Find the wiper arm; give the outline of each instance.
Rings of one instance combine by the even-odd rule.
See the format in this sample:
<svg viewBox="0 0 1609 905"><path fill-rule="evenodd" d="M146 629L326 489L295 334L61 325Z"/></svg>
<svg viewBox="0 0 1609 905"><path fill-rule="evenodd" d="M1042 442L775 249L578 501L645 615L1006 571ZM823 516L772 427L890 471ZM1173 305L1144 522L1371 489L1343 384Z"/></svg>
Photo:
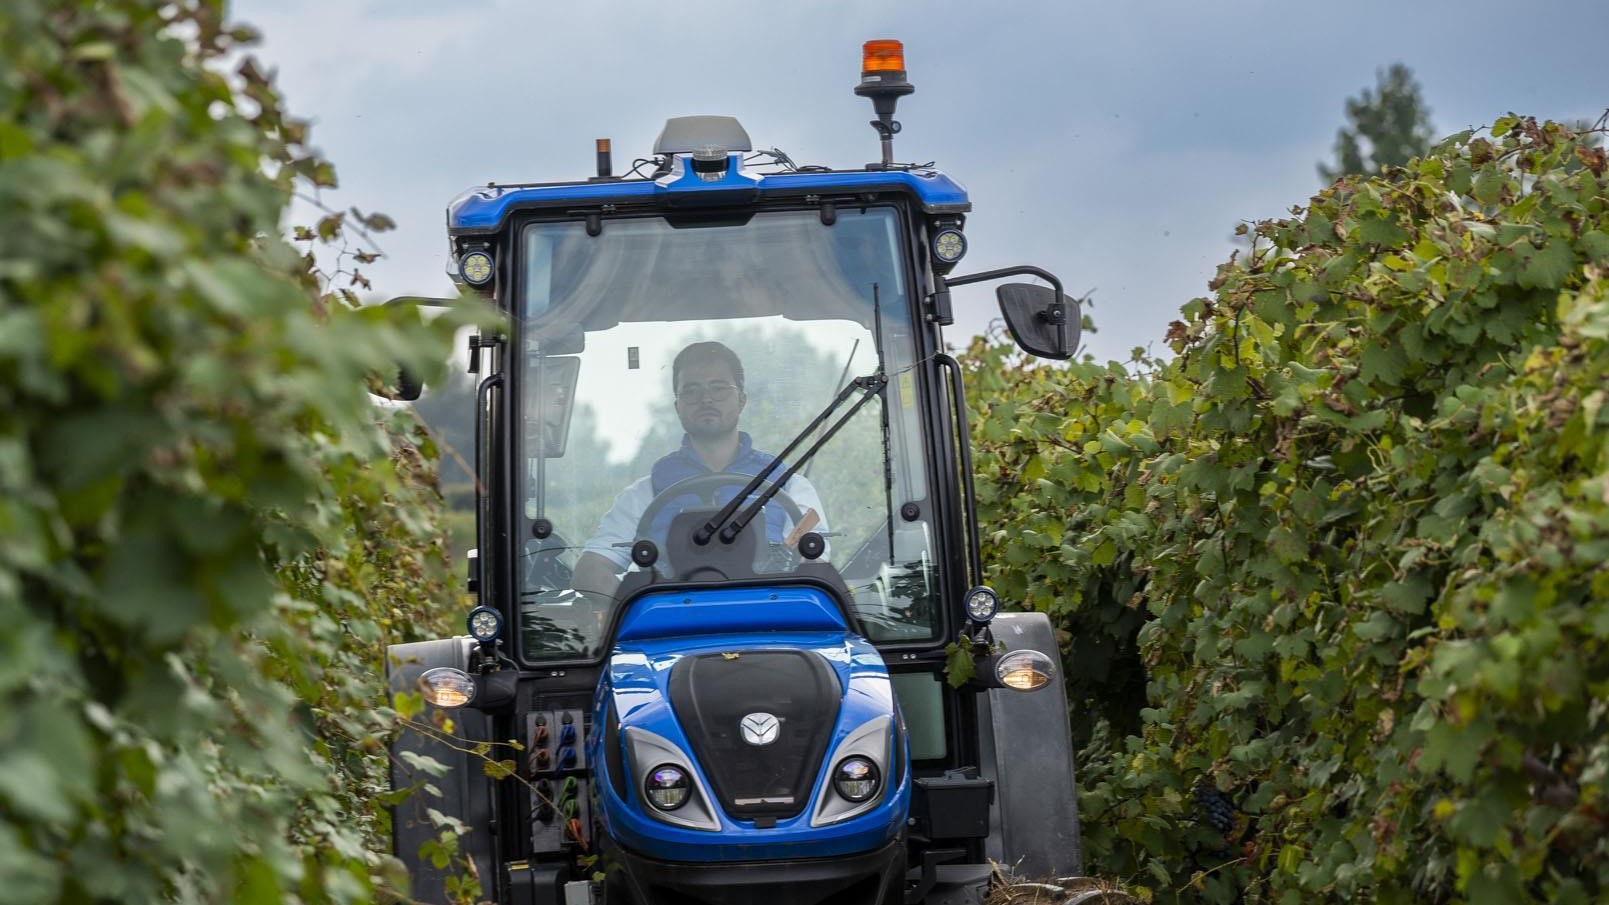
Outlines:
<svg viewBox="0 0 1609 905"><path fill-rule="evenodd" d="M791 441L782 452L756 474L744 488L713 517L695 532L693 540L700 546L706 545L719 530L721 542L729 544L800 469L871 399L878 395L887 384L887 376L880 371L875 374L857 378L845 385L824 410ZM732 518L739 508L800 444L824 423L857 391L863 394L816 442L737 518Z"/></svg>

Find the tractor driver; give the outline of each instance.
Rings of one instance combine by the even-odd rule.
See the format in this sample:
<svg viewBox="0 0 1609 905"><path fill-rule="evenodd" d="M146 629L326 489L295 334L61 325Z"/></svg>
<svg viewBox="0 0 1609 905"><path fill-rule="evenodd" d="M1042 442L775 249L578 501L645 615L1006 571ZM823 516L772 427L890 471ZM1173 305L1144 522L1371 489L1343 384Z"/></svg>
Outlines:
<svg viewBox="0 0 1609 905"><path fill-rule="evenodd" d="M737 355L721 342L705 341L688 345L674 359L672 373L675 408L685 433L680 447L656 461L650 474L633 482L619 494L576 564L571 585L577 590L612 596L629 562L629 547L637 536L640 520L652 501L670 487L690 478L713 474L755 475L776 457L755 449L749 434L738 430L738 419L746 404L743 366ZM796 475L782 489L797 505L808 530L825 531L821 502L815 488L801 475ZM762 525L759 518L748 530L765 530L770 543L781 543L785 532L801 533L773 502ZM718 502L724 503L742 487L737 482ZM785 467L780 465L771 477L778 477Z"/></svg>

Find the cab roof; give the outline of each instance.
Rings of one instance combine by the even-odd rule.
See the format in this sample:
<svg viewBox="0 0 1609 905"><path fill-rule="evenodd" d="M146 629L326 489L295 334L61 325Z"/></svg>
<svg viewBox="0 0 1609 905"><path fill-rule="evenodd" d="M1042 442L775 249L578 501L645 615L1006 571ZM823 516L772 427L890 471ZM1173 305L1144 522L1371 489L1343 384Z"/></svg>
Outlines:
<svg viewBox="0 0 1609 905"><path fill-rule="evenodd" d="M652 179L611 178L568 183L493 185L468 190L447 207L448 233L457 236L495 233L514 211L562 208L587 210L610 206L680 210L749 206L771 200L820 196L831 201L831 196L894 192L908 195L928 214L962 214L972 208L965 189L945 174L931 167L920 167L839 171L813 169L763 173L746 166L743 152L729 153L727 170L718 180L694 171L688 154L674 154L668 171Z"/></svg>

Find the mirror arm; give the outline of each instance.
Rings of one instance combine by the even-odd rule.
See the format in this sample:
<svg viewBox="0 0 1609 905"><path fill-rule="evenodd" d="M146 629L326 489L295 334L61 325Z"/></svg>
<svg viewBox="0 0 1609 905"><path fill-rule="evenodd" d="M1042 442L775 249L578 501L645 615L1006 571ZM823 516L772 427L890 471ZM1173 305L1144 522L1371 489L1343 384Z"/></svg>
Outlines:
<svg viewBox="0 0 1609 905"><path fill-rule="evenodd" d="M1059 304L1063 303L1064 296L1062 284L1054 274L1032 265L1020 265L959 276L944 276L945 283L950 286L963 285L997 279L1009 276L1034 276L1044 280L1055 290ZM1063 307L1063 317L1066 309Z"/></svg>
<svg viewBox="0 0 1609 905"><path fill-rule="evenodd" d="M992 280L1010 276L1033 276L1045 280L1054 289L1055 299L1052 305L1040 313L1040 317L1056 327L1058 349L1067 350L1067 306L1063 286L1055 275L1041 268L1030 265L1019 265L959 276L942 277L941 291L948 297L948 287Z"/></svg>

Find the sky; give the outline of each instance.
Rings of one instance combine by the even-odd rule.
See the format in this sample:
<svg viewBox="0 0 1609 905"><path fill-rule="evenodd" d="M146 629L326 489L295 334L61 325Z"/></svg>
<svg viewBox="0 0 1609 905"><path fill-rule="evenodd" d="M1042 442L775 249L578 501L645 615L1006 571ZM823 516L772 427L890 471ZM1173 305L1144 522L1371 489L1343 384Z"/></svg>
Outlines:
<svg viewBox="0 0 1609 905"><path fill-rule="evenodd" d="M594 174L593 139L611 138L617 174L650 150L666 118L694 113L738 116L758 148L780 147L798 162L853 169L880 157L869 101L853 95L865 39L899 38L915 93L899 102L895 160L935 164L970 190L969 251L956 273L1029 263L1057 273L1071 294L1092 293L1096 335L1085 335L1085 350L1099 360L1126 359L1135 346L1162 353L1166 327L1228 257L1236 223L1286 215L1321 187L1315 165L1329 160L1346 99L1375 84L1377 72L1398 61L1414 69L1438 136L1485 125L1508 111L1556 119L1597 119L1609 106L1609 0L1361 0L1357 2L1133 0L1107 3L923 0L835 0L809 3L480 0L245 0L232 5L233 19L257 26L265 38L255 54L273 70L293 115L312 121L312 144L337 166L341 188L323 195L324 204L388 213L399 227L377 239L386 259L363 268L379 295L449 295L444 207L465 189L488 182L570 181ZM956 288L957 323L946 334L958 346L999 316L991 289L986 285Z"/></svg>

